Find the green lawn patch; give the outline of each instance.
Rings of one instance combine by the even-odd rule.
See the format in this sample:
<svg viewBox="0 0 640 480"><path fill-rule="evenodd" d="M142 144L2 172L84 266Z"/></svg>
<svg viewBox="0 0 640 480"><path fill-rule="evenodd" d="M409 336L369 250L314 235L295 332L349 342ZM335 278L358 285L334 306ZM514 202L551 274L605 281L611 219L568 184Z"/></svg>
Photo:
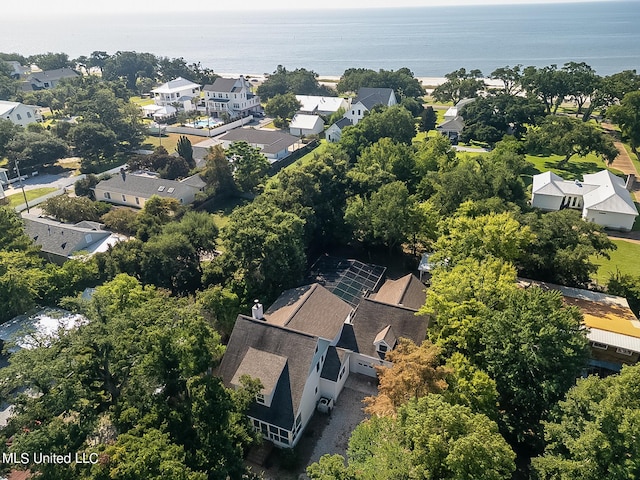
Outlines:
<svg viewBox="0 0 640 480"><path fill-rule="evenodd" d="M594 256L590 259L594 264L598 265L598 270L593 280L600 285L605 285L611 275L618 271L624 274L637 276L640 271L640 244L622 240L612 240L618 248L610 254L610 260L602 257Z"/></svg>
<svg viewBox="0 0 640 480"><path fill-rule="evenodd" d="M25 190L26 197L28 202L43 196L49 193L56 191L58 189L51 187L45 187L31 190ZM9 201L9 206L13 208L19 205L24 204L24 197L22 191L19 192L6 197Z"/></svg>
<svg viewBox="0 0 640 480"><path fill-rule="evenodd" d="M530 165L522 176L525 183L528 186L532 184L532 176L549 170L567 180L583 179L584 174L595 173L607 167L606 163L599 157L593 154L590 154L585 157L581 157L575 156L571 158L566 166L560 169L559 164L564 157L557 155L544 156L538 155L526 155L525 158ZM614 169L608 168L613 174L619 175L622 173Z"/></svg>
<svg viewBox="0 0 640 480"><path fill-rule="evenodd" d="M319 146L303 156L293 163L284 168L284 170L292 169L305 164L311 163L317 159L321 155L325 152L328 147L329 143L326 139L321 139Z"/></svg>
<svg viewBox="0 0 640 480"><path fill-rule="evenodd" d="M161 145L166 149L169 154L175 152L178 141L183 134L167 133L160 137L153 135L147 136L141 148L143 149L152 150ZM207 139L208 138L194 135L185 135L191 142L194 145Z"/></svg>
<svg viewBox="0 0 640 480"><path fill-rule="evenodd" d="M143 106L150 105L154 103L154 100L151 98L143 98L139 96L135 96L130 98L130 102L135 104L141 107Z"/></svg>

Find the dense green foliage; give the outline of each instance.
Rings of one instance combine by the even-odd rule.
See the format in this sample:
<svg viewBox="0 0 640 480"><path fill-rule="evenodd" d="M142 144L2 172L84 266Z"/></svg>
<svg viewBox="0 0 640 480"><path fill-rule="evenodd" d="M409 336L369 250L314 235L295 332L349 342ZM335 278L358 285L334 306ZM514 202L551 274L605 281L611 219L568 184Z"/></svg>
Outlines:
<svg viewBox="0 0 640 480"><path fill-rule="evenodd" d="M357 92L361 87L376 88L389 88L393 89L399 101L408 98L420 99L424 94L424 90L420 82L408 68L402 68L396 71L381 69L377 72L371 69L357 68L346 69L337 85L337 89L339 93Z"/></svg>
<svg viewBox="0 0 640 480"><path fill-rule="evenodd" d="M289 93L303 95L324 95L331 96L331 90L328 88L319 84L318 80L318 76L315 72L307 70L303 68L298 68L292 71L287 70L284 66L278 65L277 69L258 87L257 92L262 101L267 101L277 95L283 95Z"/></svg>
<svg viewBox="0 0 640 480"><path fill-rule="evenodd" d="M252 390L231 392L225 389L219 379L205 375L219 360L223 352L218 336L203 320L190 302L169 297L152 287L143 287L134 279L126 275L121 275L97 289L90 303L80 305L89 322L69 331L61 331L46 341L49 346L21 350L11 356L10 365L0 372L2 393L14 403L15 410L9 424L2 432L4 439L12 437L11 450L20 452L81 451L99 452L106 460L94 466L80 465L30 464L31 471L40 471L44 478L103 478L107 472L150 472L158 478L165 478L172 472L180 478L216 478L239 477L244 470L241 460L242 448L252 439L248 426L239 414L246 406ZM30 388L31 395L22 394L24 387Z"/></svg>
<svg viewBox="0 0 640 480"><path fill-rule="evenodd" d="M515 469L515 454L500 435L496 424L484 415L472 412L467 406L449 404L441 396L432 394L410 402L401 408L396 418L374 416L357 427L350 440L347 453L348 465L344 465L342 457L326 455L307 469L307 474L313 479L339 478L361 480L384 478L404 479L417 478L428 480L449 480L469 478L492 480L508 480Z"/></svg>
<svg viewBox="0 0 640 480"><path fill-rule="evenodd" d="M578 380L577 384L555 408L550 420L545 423L545 436L547 444L544 455L533 459L533 480L566 480L581 479L586 480L607 479L618 480L636 478L640 473L640 445L637 438L640 419L640 366L625 366L620 374L601 379L593 376Z"/></svg>

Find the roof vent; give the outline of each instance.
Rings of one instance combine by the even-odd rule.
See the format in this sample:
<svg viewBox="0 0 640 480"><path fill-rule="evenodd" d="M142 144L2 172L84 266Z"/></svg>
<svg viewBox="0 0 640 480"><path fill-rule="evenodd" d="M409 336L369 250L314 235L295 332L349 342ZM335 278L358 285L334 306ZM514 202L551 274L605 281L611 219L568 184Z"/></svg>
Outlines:
<svg viewBox="0 0 640 480"><path fill-rule="evenodd" d="M263 305L258 301L260 300L256 299L252 308L252 318L258 320L264 320L263 307Z"/></svg>

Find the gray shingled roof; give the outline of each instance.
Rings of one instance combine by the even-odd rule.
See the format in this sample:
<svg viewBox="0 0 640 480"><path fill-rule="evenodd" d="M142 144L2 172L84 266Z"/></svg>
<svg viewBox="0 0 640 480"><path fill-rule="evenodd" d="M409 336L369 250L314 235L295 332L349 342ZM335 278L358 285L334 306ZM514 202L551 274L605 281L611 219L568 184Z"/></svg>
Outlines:
<svg viewBox="0 0 640 480"><path fill-rule="evenodd" d="M342 117L342 118L335 122L334 125L335 125L341 130L348 126L352 126L352 120L347 117Z"/></svg>
<svg viewBox="0 0 640 480"><path fill-rule="evenodd" d="M390 96L393 94L393 89L389 88L375 88L363 87L358 90L358 95L352 104L361 103L369 110L370 110L377 105L381 105L388 106Z"/></svg>
<svg viewBox="0 0 640 480"><path fill-rule="evenodd" d="M395 305L400 305L412 309L417 310L423 306L426 300L426 296L425 287L419 279L412 274L409 274L397 280L387 280L382 286L377 293L372 295L371 298L379 302Z"/></svg>
<svg viewBox="0 0 640 480"><path fill-rule="evenodd" d="M419 345L426 337L428 322L428 316L416 316L414 310L382 303L366 298L360 302L351 325L346 325L337 346L355 351L364 355L381 358L374 345L375 338L388 326L393 330L393 334L398 338L407 338Z"/></svg>
<svg viewBox="0 0 640 480"><path fill-rule="evenodd" d="M92 246L105 240L111 235L110 231L102 230L94 228L86 228L80 224L76 225L62 223L45 218L41 218L33 215L24 215L23 219L26 234L32 239L36 245L40 246L43 252L49 253L63 257L68 257L75 252L88 249Z"/></svg>
<svg viewBox="0 0 640 480"><path fill-rule="evenodd" d="M234 91L234 87L238 79L234 78L220 78L222 77L216 79L212 85L206 85L203 90L205 91L220 92L228 92L230 93Z"/></svg>
<svg viewBox="0 0 640 480"><path fill-rule="evenodd" d="M41 82L58 80L64 78L74 78L80 76L73 70L65 67L65 68L51 70L40 72L32 73L31 78L35 79Z"/></svg>
<svg viewBox="0 0 640 480"><path fill-rule="evenodd" d="M288 290L283 293L269 308L264 315L267 322L327 339L332 340L338 335L343 324L353 309L350 305L317 283Z"/></svg>
<svg viewBox="0 0 640 480"><path fill-rule="evenodd" d="M222 140L231 142L244 141L253 145L262 145L261 151L268 154L276 154L300 141L297 137L285 133L263 130L259 130L251 128L236 128L218 138Z"/></svg>
<svg viewBox="0 0 640 480"><path fill-rule="evenodd" d="M253 402L248 413L251 416L286 429L292 430L295 414L298 410L315 353L317 338L311 335L294 331L262 321L239 315L236 322L218 372L226 385L231 386L233 378L250 348L283 357L288 359L276 385L271 407L267 407ZM245 369L249 368L246 364Z"/></svg>
<svg viewBox="0 0 640 480"><path fill-rule="evenodd" d="M342 348L338 348L333 346L328 346L327 354L320 377L335 382L338 380L340 370L344 362L346 354L346 350Z"/></svg>
<svg viewBox="0 0 640 480"><path fill-rule="evenodd" d="M108 179L99 182L96 188L106 189L110 192L123 194L136 195L145 198L149 198L153 195L164 197L180 199L182 197L190 194L197 189L185 183L172 180L169 180L146 176L127 174L123 177L120 173Z"/></svg>

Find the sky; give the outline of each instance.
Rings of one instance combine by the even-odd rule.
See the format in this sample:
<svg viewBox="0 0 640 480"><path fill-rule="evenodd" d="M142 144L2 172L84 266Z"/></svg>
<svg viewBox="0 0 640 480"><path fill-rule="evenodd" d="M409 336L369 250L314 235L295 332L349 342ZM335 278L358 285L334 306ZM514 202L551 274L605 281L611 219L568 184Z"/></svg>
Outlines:
<svg viewBox="0 0 640 480"><path fill-rule="evenodd" d="M26 2L7 1L2 7L3 16L9 14L37 13L43 15L57 15L73 13L95 14L108 12L112 13L127 12L145 12L193 11L195 15L196 11L243 10L317 9L320 5L322 9L412 7L421 7L443 5L521 4L528 3L562 3L586 1L604 1L602 0L335 0L311 1L289 0L244 0L237 2L216 1L208 3L189 3L188 7L181 3L174 0L108 0L104 1L70 0L30 0Z"/></svg>

